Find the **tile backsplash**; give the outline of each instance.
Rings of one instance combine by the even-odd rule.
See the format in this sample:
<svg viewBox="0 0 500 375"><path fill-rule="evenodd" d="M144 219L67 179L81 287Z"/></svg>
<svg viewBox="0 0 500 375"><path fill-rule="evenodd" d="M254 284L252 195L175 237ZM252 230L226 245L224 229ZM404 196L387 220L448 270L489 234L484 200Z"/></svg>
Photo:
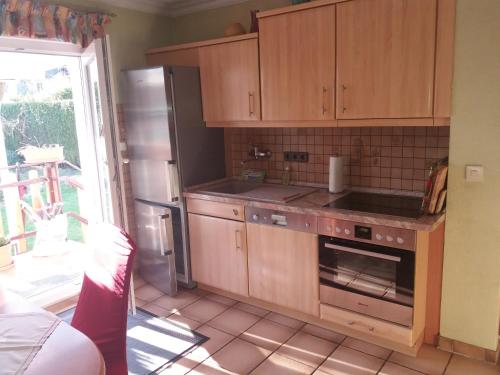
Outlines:
<svg viewBox="0 0 500 375"><path fill-rule="evenodd" d="M344 172L346 184L355 187L383 188L412 191L424 191L425 180L431 163L448 155L449 147L449 127L367 127L363 128L259 128L226 129L226 156L229 169L228 175L239 176L244 169L265 169L269 179L281 179L285 166L290 165L291 182L324 184L328 184L328 172L329 156L336 154L344 156ZM249 158L248 153L252 144L272 151L272 157L267 160L251 161L242 166L241 161ZM309 159L308 163L284 162L284 151L309 152Z"/></svg>

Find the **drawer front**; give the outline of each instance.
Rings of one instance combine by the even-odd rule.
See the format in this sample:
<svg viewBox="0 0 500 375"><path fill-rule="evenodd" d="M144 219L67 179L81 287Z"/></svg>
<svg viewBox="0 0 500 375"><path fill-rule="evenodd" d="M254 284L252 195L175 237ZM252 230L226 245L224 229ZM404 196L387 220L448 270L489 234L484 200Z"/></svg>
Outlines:
<svg viewBox="0 0 500 375"><path fill-rule="evenodd" d="M342 290L322 285L320 287L320 299L322 303L335 306L374 317L406 326L411 328L413 320L413 308L394 303Z"/></svg>
<svg viewBox="0 0 500 375"><path fill-rule="evenodd" d="M321 319L337 324L364 334L370 335L384 339L394 341L409 346L413 346L414 344L412 337L412 330L402 326L386 322L373 318L342 309L327 305L321 303L320 308L320 315Z"/></svg>
<svg viewBox="0 0 500 375"><path fill-rule="evenodd" d="M244 212L244 206L240 205L227 203L217 202L199 199L187 199L187 212L192 213L223 218L240 221L244 221L245 217Z"/></svg>

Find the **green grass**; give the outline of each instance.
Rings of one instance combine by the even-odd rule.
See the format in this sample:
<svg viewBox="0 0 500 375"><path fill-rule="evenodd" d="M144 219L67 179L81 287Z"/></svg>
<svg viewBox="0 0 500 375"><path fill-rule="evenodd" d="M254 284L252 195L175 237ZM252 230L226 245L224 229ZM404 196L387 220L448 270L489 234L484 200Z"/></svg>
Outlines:
<svg viewBox="0 0 500 375"><path fill-rule="evenodd" d="M77 193L77 189L70 186L64 183L61 183L61 191L64 204L63 209L64 212L71 212L80 213ZM79 242L83 242L83 235L80 221L68 216L68 239ZM0 202L0 210L2 217L2 222L4 233L8 233L8 229L7 218L4 201L2 195ZM33 222L26 214L25 225L25 231L28 232L36 229ZM33 248L35 237L29 237L27 240L27 250L31 251ZM29 188L23 200L29 204L31 204L31 197ZM45 202L46 192L45 185L42 185L41 192L42 198ZM62 170L60 172L61 175L73 175L76 173Z"/></svg>

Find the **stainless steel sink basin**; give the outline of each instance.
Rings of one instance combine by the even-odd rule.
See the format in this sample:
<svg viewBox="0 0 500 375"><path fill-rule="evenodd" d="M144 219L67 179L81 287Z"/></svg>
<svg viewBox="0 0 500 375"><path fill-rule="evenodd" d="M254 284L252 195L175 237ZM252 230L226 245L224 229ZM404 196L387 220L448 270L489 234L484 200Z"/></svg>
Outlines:
<svg viewBox="0 0 500 375"><path fill-rule="evenodd" d="M199 192L210 194L255 200L279 203L285 203L295 199L299 198L312 192L317 189L313 188L294 186L289 186L276 184L256 183L236 180L232 180L205 188Z"/></svg>
<svg viewBox="0 0 500 375"><path fill-rule="evenodd" d="M233 181L228 181L218 185L216 185L205 190L206 192L215 193L225 194L230 195L241 194L257 188L263 184L253 183L244 181L232 180Z"/></svg>

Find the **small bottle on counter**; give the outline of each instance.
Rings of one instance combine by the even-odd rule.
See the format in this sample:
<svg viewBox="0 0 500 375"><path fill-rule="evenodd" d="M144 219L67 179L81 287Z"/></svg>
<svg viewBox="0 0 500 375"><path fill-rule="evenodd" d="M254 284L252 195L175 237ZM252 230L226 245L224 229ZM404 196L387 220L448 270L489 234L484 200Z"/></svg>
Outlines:
<svg viewBox="0 0 500 375"><path fill-rule="evenodd" d="M285 185L289 185L290 183L290 166L288 165L286 165L283 172L282 177L282 184Z"/></svg>

